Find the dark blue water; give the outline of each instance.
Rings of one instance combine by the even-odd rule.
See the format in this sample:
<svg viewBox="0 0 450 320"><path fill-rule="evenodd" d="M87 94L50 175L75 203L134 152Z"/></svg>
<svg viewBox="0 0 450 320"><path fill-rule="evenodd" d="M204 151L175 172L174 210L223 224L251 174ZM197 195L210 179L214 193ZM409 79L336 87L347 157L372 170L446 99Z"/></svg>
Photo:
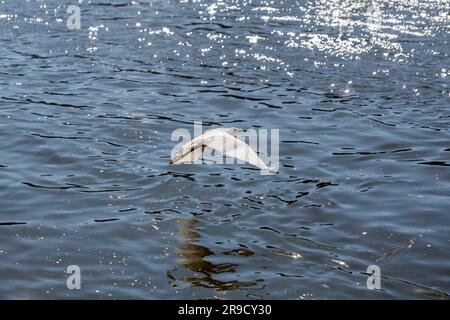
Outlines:
<svg viewBox="0 0 450 320"><path fill-rule="evenodd" d="M372 298L377 299L419 298L448 299L450 292L450 135L450 76L449 41L450 11L448 1L239 1L57 1L0 1L0 298L78 298L197 299L201 298L288 299ZM177 128L193 129L193 121L201 121L205 126L280 129L280 170L276 176L263 176L249 165L168 165L172 148L171 133ZM66 289L66 267L77 264L81 270L82 290ZM77 4L81 10L81 29L69 30L66 25L68 4ZM381 267L381 290L371 290L366 287L368 265Z"/></svg>

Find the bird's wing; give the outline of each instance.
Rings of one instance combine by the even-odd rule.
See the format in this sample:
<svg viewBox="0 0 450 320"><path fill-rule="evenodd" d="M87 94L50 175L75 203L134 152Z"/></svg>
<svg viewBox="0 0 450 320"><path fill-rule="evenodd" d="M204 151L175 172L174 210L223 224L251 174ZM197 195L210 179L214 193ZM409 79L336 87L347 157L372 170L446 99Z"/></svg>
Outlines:
<svg viewBox="0 0 450 320"><path fill-rule="evenodd" d="M188 152L183 155L179 156L174 156L171 162L171 164L176 164L188 162L193 162L199 159L202 155L205 147L204 146L200 146L202 147L194 148L193 151Z"/></svg>
<svg viewBox="0 0 450 320"><path fill-rule="evenodd" d="M189 142L181 146L181 148L174 154L173 154L171 159L170 164L175 164L181 162L185 162L189 161L189 159L196 157L197 160L201 154L197 156L199 151L198 150L202 151L201 145L197 146L192 142L194 141L189 141Z"/></svg>
<svg viewBox="0 0 450 320"><path fill-rule="evenodd" d="M258 156L254 150L247 144L241 140L225 132L219 132L212 137L203 140L203 142L206 146L215 150L223 154L228 157L231 157L239 159L249 163L261 169L265 170L269 169L265 163Z"/></svg>
<svg viewBox="0 0 450 320"><path fill-rule="evenodd" d="M200 158L203 152L204 148L204 141L209 140L215 136L221 134L225 130L222 128L218 128L206 132L203 134L189 141L181 146L180 148L172 157L170 164L174 164L183 162L187 162L194 161Z"/></svg>

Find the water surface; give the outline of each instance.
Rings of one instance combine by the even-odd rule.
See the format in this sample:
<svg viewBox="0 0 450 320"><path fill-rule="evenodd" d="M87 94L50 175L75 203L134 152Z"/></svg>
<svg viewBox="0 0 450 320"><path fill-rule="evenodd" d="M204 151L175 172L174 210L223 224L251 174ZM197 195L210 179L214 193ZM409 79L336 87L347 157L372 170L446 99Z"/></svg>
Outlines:
<svg viewBox="0 0 450 320"><path fill-rule="evenodd" d="M262 1L171 0L167 1L81 1L81 30L69 30L66 25L68 1L4 1L0 5L0 297L5 299L68 298L198 299L202 298L237 299L393 299L448 299L450 291L450 236L449 38L450 14L448 1ZM216 127L280 129L280 170L276 176L262 176L249 165L169 166L168 161L175 142L169 140L173 129L192 129L193 121L202 121L206 129ZM81 266L82 290L67 290L65 272L68 265ZM377 264L382 272L381 290L367 290L367 266Z"/></svg>

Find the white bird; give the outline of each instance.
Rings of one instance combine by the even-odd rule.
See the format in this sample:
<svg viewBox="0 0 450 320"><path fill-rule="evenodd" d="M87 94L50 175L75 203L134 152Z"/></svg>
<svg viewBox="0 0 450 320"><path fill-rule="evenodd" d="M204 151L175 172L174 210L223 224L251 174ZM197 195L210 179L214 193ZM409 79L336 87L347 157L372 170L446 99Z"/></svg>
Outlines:
<svg viewBox="0 0 450 320"><path fill-rule="evenodd" d="M270 170L270 168L261 160L253 149L247 144L241 140L235 137L238 130L237 128L218 128L206 132L194 139L182 145L179 151L172 155L172 158L169 164L176 164L188 162L192 162L199 159L202 155L205 148L208 147L217 151L226 156L239 159L249 163L263 170Z"/></svg>

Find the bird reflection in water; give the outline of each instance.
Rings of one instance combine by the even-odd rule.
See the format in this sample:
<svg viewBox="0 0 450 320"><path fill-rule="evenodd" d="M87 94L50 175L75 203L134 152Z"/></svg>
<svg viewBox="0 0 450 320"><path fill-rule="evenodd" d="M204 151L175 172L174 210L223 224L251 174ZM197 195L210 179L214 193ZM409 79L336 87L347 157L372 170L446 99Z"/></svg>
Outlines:
<svg viewBox="0 0 450 320"><path fill-rule="evenodd" d="M177 267L167 272L167 276L169 277L173 286L178 287L183 286L178 282L183 282L184 285L201 287L213 289L220 291L234 290L239 288L255 286L257 282L243 282L235 280L229 281L223 281L215 279L214 275L225 273L234 273L239 265L228 263L215 264L204 259L206 257L215 255L216 254L206 247L196 244L200 238L200 234L195 230L195 226L199 223L197 219L178 219L177 223L180 227L177 235L180 239L180 245L176 250L179 256L178 262L180 266L184 266L185 270L181 270ZM254 254L249 250L234 250L223 254L228 255L252 256ZM184 274L186 270L194 273L189 275ZM181 276L175 275L181 272Z"/></svg>

